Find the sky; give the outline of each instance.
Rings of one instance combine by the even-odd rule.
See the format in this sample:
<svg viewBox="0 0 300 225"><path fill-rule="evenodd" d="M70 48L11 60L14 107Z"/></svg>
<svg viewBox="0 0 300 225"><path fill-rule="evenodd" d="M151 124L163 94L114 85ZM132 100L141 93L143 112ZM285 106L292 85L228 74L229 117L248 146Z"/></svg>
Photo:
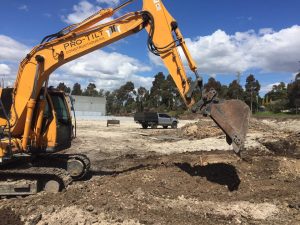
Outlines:
<svg viewBox="0 0 300 225"><path fill-rule="evenodd" d="M212 76L224 84L228 84L237 78L237 73L241 73L241 85L245 84L246 77L251 73L261 83L261 96L271 89L273 85L282 81L288 83L294 79L295 75L300 69L300 0L200 0L190 0L180 1L164 0L163 2L168 10L177 21L193 57L198 65L198 71L203 77L205 82ZM13 85L17 72L19 63L33 47L39 43L47 35L54 33L71 24L79 22L102 8L115 7L125 0L73 0L63 1L54 0L50 1L30 0L1 0L0 15L0 78L5 80L6 85ZM154 75L161 71L167 75L167 71L158 57L151 55L147 49L147 34L145 30L141 32L66 64L55 71L50 78L50 84L54 86L62 82L71 87L78 81L85 88L89 82L95 83L98 89L114 90L128 81L133 81L136 87L143 86L147 88L151 87ZM116 14L114 18L129 12L142 10L142 0L137 0L133 3ZM194 77L192 73L188 72L188 76Z"/></svg>

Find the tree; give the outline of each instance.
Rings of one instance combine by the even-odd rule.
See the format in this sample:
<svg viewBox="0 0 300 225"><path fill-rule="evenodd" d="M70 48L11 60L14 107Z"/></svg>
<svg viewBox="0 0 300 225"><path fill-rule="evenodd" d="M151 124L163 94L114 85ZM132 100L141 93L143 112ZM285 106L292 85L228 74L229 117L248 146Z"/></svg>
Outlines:
<svg viewBox="0 0 300 225"><path fill-rule="evenodd" d="M222 86L220 82L215 80L215 78L211 77L210 77L208 81L204 86L205 91L207 91L207 92L211 90L209 89L213 89L212 88L216 90L220 95L222 87Z"/></svg>
<svg viewBox="0 0 300 225"><path fill-rule="evenodd" d="M244 95L244 91L242 87L238 82L239 81L236 80L232 81L229 85L227 95L227 97L230 99L238 99L242 100Z"/></svg>
<svg viewBox="0 0 300 225"><path fill-rule="evenodd" d="M289 106L296 109L296 113L298 113L298 109L300 106L300 73L296 75L296 77L295 81L289 84L288 85L287 90L289 102Z"/></svg>
<svg viewBox="0 0 300 225"><path fill-rule="evenodd" d="M272 100L273 101L281 100L283 99L287 99L287 88L284 82L279 82L281 83L277 85L273 85L272 90L265 95L268 95L268 98Z"/></svg>
<svg viewBox="0 0 300 225"><path fill-rule="evenodd" d="M253 113L258 106L258 95L261 87L258 81L258 80L255 79L254 75L250 74L247 78L246 80L245 89L246 89L245 96L245 101L248 105Z"/></svg>
<svg viewBox="0 0 300 225"><path fill-rule="evenodd" d="M74 95L80 95L78 96L82 95L82 91L81 86L79 83L75 83L72 90L71 94Z"/></svg>
<svg viewBox="0 0 300 225"><path fill-rule="evenodd" d="M150 103L153 107L157 108L161 105L162 99L163 83L164 85L165 78L164 74L161 72L160 72L156 75L155 76L153 83L152 81L152 86L150 90Z"/></svg>
<svg viewBox="0 0 300 225"><path fill-rule="evenodd" d="M127 113L132 112L132 111L135 107L134 95L135 97L136 95L135 87L133 82L130 81L123 85L118 89L117 88L116 93L117 103L120 109L125 109Z"/></svg>
<svg viewBox="0 0 300 225"><path fill-rule="evenodd" d="M219 95L219 97L226 99L227 98L229 89L227 85L222 85L221 88Z"/></svg>
<svg viewBox="0 0 300 225"><path fill-rule="evenodd" d="M60 85L57 86L57 89L66 93L71 93L71 89L65 85L66 84L62 82L58 84Z"/></svg>
<svg viewBox="0 0 300 225"><path fill-rule="evenodd" d="M98 93L98 96L101 97L105 97L105 90L104 89L100 89Z"/></svg>
<svg viewBox="0 0 300 225"><path fill-rule="evenodd" d="M162 110L171 110L174 108L175 102L175 98L176 94L175 89L175 83L174 83L172 78L171 75L168 75L166 79L161 83L161 106Z"/></svg>
<svg viewBox="0 0 300 225"><path fill-rule="evenodd" d="M119 113L120 109L118 107L116 99L116 91L111 92L107 91L105 94L106 98L106 110L108 114L114 114Z"/></svg>
<svg viewBox="0 0 300 225"><path fill-rule="evenodd" d="M137 92L136 102L137 106L137 111L139 112L143 112L144 110L146 97L149 93L147 89L143 87L140 87Z"/></svg>
<svg viewBox="0 0 300 225"><path fill-rule="evenodd" d="M89 83L89 84L83 93L84 96L94 96L92 97L98 96L98 91L96 89L96 85L93 83Z"/></svg>
<svg viewBox="0 0 300 225"><path fill-rule="evenodd" d="M211 90L212 89L216 90L218 94L219 97L222 98L227 98L228 89L227 85L223 85L218 81L214 78L212 77L210 77L208 81L204 86L204 90L207 92Z"/></svg>

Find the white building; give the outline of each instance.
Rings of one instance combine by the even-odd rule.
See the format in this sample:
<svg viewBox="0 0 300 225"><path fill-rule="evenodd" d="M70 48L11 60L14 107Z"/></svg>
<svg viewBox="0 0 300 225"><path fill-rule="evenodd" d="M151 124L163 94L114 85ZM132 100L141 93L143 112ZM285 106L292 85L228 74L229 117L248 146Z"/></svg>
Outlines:
<svg viewBox="0 0 300 225"><path fill-rule="evenodd" d="M101 117L106 115L106 98L104 97L99 97L81 96L71 96L74 100L74 105L76 116L79 119L97 119L97 117Z"/></svg>

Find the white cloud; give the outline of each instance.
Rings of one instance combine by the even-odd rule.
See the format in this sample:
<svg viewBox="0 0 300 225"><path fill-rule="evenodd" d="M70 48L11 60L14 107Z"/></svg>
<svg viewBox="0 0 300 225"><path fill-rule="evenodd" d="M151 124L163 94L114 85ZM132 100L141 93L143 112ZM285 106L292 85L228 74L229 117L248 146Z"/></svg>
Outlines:
<svg viewBox="0 0 300 225"><path fill-rule="evenodd" d="M145 65L138 60L129 56L114 52L110 53L102 50L97 51L82 57L65 65L57 72L58 76L55 77L56 83L67 81L71 78L73 83L78 82L85 84L91 82L96 83L97 87L105 89L110 90L117 88L123 84L127 81L133 81L137 87L141 86L145 86L149 87L152 83L153 77L143 77L141 73L147 72L152 70L149 66ZM77 79L77 81L73 81L73 77Z"/></svg>
<svg viewBox="0 0 300 225"><path fill-rule="evenodd" d="M65 17L64 15L62 18L62 20L67 23L70 24L78 23L87 18L101 9L101 7L96 6L87 1L84 0L79 2L78 5L74 5L73 8L73 12Z"/></svg>
<svg viewBox="0 0 300 225"><path fill-rule="evenodd" d="M187 38L186 41L193 57L198 64L199 70L202 73L213 74L221 74L236 73L236 71L244 71L252 69L258 69L267 72L295 72L298 68L298 62L300 58L300 26L296 25L276 32L269 28L260 30L258 34L252 30L245 32L238 32L233 35L228 35L225 31L219 30L208 36L199 37L192 39ZM157 64L157 62L151 58L153 62Z"/></svg>
<svg viewBox="0 0 300 225"><path fill-rule="evenodd" d="M292 74L291 79L291 81L295 81L297 75L300 74L300 69L299 72Z"/></svg>
<svg viewBox="0 0 300 225"><path fill-rule="evenodd" d="M4 35L0 35L0 61L19 61L29 52L29 48L25 45L9 37Z"/></svg>
<svg viewBox="0 0 300 225"><path fill-rule="evenodd" d="M0 75L9 75L11 73L11 69L8 65L4 64L0 64Z"/></svg>
<svg viewBox="0 0 300 225"><path fill-rule="evenodd" d="M62 21L68 24L73 24L82 22L85 19L91 16L103 8L99 5L95 5L86 0L82 0L84 1L81 1L76 5L73 6L73 12L69 14L66 16L61 16ZM99 24L101 24L109 22L114 19L112 18L114 17L108 17L110 18L106 18L98 23ZM114 0L113 1L109 3L109 6L113 6L113 5L118 3L118 1ZM100 3L106 3L107 5L109 1L103 1ZM96 1L99 3L101 2L100 1Z"/></svg>
<svg viewBox="0 0 300 225"><path fill-rule="evenodd" d="M273 86L275 85L279 85L280 84L278 81L277 83L273 83L264 85L261 86L260 92L261 94L265 94L272 90Z"/></svg>
<svg viewBox="0 0 300 225"><path fill-rule="evenodd" d="M164 66L164 62L162 61L161 57L157 56L150 52L148 52L148 56L151 62L155 64L153 65L161 66L163 67Z"/></svg>
<svg viewBox="0 0 300 225"><path fill-rule="evenodd" d="M27 11L29 11L29 10L28 6L24 4L25 5L21 5L17 8L20 10Z"/></svg>
<svg viewBox="0 0 300 225"><path fill-rule="evenodd" d="M275 32L272 28L263 28L259 30L259 34L262 35L271 34Z"/></svg>

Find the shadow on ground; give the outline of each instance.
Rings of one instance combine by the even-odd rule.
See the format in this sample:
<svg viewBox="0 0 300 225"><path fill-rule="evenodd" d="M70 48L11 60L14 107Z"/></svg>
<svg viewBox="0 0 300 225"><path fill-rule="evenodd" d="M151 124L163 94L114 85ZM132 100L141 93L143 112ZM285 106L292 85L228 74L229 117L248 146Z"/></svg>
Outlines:
<svg viewBox="0 0 300 225"><path fill-rule="evenodd" d="M206 177L208 181L210 181L221 185L225 185L227 186L229 191L233 191L238 190L241 181L238 175L235 167L231 165L223 163L210 164L205 166L191 166L190 164L186 163L179 163L175 165L187 173L191 176L195 176Z"/></svg>

